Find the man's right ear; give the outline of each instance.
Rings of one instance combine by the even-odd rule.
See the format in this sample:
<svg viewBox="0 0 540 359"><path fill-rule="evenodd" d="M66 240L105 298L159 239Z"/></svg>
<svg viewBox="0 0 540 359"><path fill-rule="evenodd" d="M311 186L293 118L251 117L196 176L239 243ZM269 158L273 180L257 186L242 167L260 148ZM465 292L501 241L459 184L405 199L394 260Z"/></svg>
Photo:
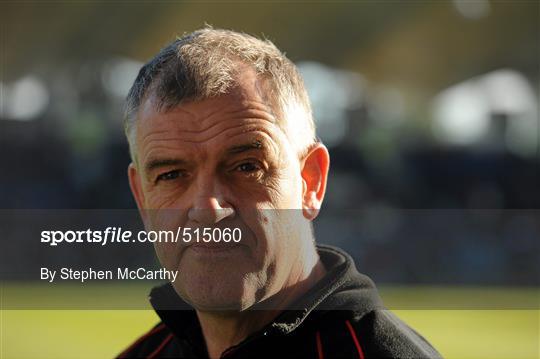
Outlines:
<svg viewBox="0 0 540 359"><path fill-rule="evenodd" d="M133 162L128 165L128 177L131 190L133 196L136 202L141 217L146 227L146 219L145 200L143 191L142 186L141 177L134 163Z"/></svg>

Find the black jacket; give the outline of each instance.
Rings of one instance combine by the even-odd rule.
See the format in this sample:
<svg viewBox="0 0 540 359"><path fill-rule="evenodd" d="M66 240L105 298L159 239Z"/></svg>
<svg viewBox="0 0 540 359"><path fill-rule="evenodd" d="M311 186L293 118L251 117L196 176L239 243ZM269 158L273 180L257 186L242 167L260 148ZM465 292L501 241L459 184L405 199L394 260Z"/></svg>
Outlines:
<svg viewBox="0 0 540 359"><path fill-rule="evenodd" d="M325 246L317 246L320 257L327 270L327 275L290 309L281 313L273 322L223 353L222 358L280 358L285 357L304 358L440 358L440 354L419 334L383 307L373 282L366 276L358 272L350 256L335 247ZM194 310L188 307L178 296L170 283L152 290L150 300L162 322L120 354L119 358L208 358L201 330Z"/></svg>

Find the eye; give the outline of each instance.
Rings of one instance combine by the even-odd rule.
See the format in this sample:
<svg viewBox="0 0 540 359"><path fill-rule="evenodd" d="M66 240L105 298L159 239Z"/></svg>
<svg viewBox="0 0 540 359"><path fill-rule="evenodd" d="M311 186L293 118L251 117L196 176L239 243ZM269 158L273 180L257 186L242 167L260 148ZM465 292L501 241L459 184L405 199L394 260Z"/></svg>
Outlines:
<svg viewBox="0 0 540 359"><path fill-rule="evenodd" d="M257 171L261 169L262 168L255 163L251 162L246 162L241 164L236 167L236 170L242 172L253 172Z"/></svg>
<svg viewBox="0 0 540 359"><path fill-rule="evenodd" d="M183 175L181 171L179 170L171 170L173 171L166 172L159 175L158 176L156 179L156 183L160 181L170 181L178 178L182 176Z"/></svg>

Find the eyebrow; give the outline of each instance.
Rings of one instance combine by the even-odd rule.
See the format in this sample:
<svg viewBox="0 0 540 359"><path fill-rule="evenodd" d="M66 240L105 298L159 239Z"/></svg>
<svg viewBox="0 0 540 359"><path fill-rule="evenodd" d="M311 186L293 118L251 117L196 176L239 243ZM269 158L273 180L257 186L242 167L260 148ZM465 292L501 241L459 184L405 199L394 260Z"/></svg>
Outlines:
<svg viewBox="0 0 540 359"><path fill-rule="evenodd" d="M148 161L144 166L147 173L149 173L154 170L158 168L165 167L183 165L187 165L187 161L177 158L156 158ZM230 154L236 154L244 152L251 150L264 150L266 147L261 140L255 140L250 143L239 145L233 146L229 148L226 152Z"/></svg>
<svg viewBox="0 0 540 359"><path fill-rule="evenodd" d="M250 143L230 147L227 151L227 153L232 154L236 154L251 150L264 150L266 147L261 140L255 140Z"/></svg>
<svg viewBox="0 0 540 359"><path fill-rule="evenodd" d="M150 172L157 168L172 166L180 165L184 165L187 163L185 160L173 158L156 158L158 159L153 159L147 162L145 166L145 169L148 174Z"/></svg>

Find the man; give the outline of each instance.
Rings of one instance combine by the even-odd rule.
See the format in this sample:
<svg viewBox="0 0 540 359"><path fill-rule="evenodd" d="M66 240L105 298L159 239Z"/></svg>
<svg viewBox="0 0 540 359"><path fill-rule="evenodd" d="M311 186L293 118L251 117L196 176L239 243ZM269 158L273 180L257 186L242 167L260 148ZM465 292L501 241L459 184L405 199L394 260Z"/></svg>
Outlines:
<svg viewBox="0 0 540 359"><path fill-rule="evenodd" d="M357 272L350 257L336 248L315 245L311 223L318 214L324 197L329 166L329 152L316 138L309 100L296 68L273 44L241 33L204 28L174 41L142 68L128 96L126 116L126 130L132 158L128 171L130 185L146 229L186 229L212 234L213 241L184 241L155 243L157 256L165 269L179 272L176 281L152 290L150 301L163 321L122 353L119 357L307 357L311 358L418 357L438 357L438 353L419 335L382 307L374 285L369 278ZM228 231L242 234L239 241L216 241Z"/></svg>

